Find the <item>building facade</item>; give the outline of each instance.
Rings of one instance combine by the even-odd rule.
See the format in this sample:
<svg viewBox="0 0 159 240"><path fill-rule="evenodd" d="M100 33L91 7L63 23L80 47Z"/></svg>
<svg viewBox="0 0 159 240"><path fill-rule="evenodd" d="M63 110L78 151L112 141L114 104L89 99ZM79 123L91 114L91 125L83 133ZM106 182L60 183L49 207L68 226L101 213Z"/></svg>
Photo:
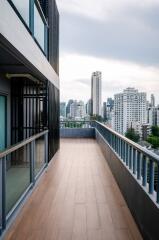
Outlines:
<svg viewBox="0 0 159 240"><path fill-rule="evenodd" d="M66 117L66 103L65 102L61 102L60 105L60 119L61 117L65 119Z"/></svg>
<svg viewBox="0 0 159 240"><path fill-rule="evenodd" d="M0 163L0 175L6 176L7 186L11 186L12 182L16 181L17 185L16 191L12 191L9 187L5 190L0 188L0 194L6 191L6 198L0 206L0 228L4 229L9 217L27 191L33 186L38 174L42 172L47 163L53 158L59 147L59 78L58 74L59 56L59 15L55 0L42 1L34 0L16 1L18 0L2 0L0 3L0 124L0 151L3 155L6 149L12 149L13 152L5 157L6 165L5 172L3 172ZM19 144L27 144L14 152L13 146L19 147ZM40 136L37 141L36 136ZM28 143L26 141L33 141Z"/></svg>
<svg viewBox="0 0 159 240"><path fill-rule="evenodd" d="M92 115L100 115L101 117L102 113L102 105L101 107L102 95L101 86L102 76L101 72L97 71L98 72L94 72L92 73L91 84L91 93L92 109Z"/></svg>
<svg viewBox="0 0 159 240"><path fill-rule="evenodd" d="M141 93L137 90L133 88L128 88L124 90L123 93L116 94L114 97L114 104L115 124L115 130L120 133L122 134L126 134L125 133L131 124L132 123L138 123L142 125L143 124L147 123L147 119L146 106L147 106L146 93Z"/></svg>
<svg viewBox="0 0 159 240"><path fill-rule="evenodd" d="M85 109L84 102L82 101L77 101L75 100L70 106L70 115L71 119L77 120L81 120L84 119L85 115Z"/></svg>
<svg viewBox="0 0 159 240"><path fill-rule="evenodd" d="M90 98L86 104L86 115L89 116L91 115L92 109L92 102Z"/></svg>
<svg viewBox="0 0 159 240"><path fill-rule="evenodd" d="M74 101L71 99L70 99L67 104L66 109L66 117L69 118L70 116L70 107L71 105Z"/></svg>

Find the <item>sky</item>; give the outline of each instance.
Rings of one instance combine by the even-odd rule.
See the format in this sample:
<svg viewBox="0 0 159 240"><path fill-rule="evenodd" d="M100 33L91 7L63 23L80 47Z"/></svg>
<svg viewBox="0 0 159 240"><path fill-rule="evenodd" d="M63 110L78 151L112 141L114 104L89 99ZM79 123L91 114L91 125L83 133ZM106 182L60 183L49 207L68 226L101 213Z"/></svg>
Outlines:
<svg viewBox="0 0 159 240"><path fill-rule="evenodd" d="M157 104L159 104L159 13L159 0L141 0L143 1L134 0L57 0L60 16L60 75L61 101L67 101L70 99L75 99L87 101L90 97L91 93L91 76L94 71L102 71L102 98L104 102L109 97L113 97L115 93L119 93L128 87L134 87L143 92L147 92L148 101L152 92L155 95Z"/></svg>

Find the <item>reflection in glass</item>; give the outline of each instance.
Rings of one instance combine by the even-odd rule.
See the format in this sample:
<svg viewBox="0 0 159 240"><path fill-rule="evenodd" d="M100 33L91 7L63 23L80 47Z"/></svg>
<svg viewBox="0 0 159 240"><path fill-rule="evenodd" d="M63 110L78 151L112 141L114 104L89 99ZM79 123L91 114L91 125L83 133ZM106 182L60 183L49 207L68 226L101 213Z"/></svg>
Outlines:
<svg viewBox="0 0 159 240"><path fill-rule="evenodd" d="M9 212L14 206L30 184L30 146L29 144L25 146L12 153L7 156L6 171L6 209L7 215Z"/></svg>
<svg viewBox="0 0 159 240"><path fill-rule="evenodd" d="M39 138L35 141L35 176L36 176L44 165L45 163L45 147L44 136L43 136Z"/></svg>
<svg viewBox="0 0 159 240"><path fill-rule="evenodd" d="M36 39L40 45L43 50L44 50L44 40L45 30L45 26L43 21L40 15L36 6L35 4L34 7L34 35Z"/></svg>
<svg viewBox="0 0 159 240"><path fill-rule="evenodd" d="M12 0L12 1L22 17L28 26L29 26L29 0L21 1L23 0Z"/></svg>

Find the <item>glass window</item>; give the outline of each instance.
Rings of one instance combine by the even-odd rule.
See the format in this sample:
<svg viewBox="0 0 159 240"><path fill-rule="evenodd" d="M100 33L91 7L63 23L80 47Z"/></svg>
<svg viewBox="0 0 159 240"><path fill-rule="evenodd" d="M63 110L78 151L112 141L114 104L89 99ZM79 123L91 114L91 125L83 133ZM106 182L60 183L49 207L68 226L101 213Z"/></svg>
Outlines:
<svg viewBox="0 0 159 240"><path fill-rule="evenodd" d="M29 0L22 1L20 0L12 0L13 3L24 20L29 27Z"/></svg>
<svg viewBox="0 0 159 240"><path fill-rule="evenodd" d="M45 26L43 21L40 15L36 6L35 4L34 9L34 35L36 39L40 45L43 50L44 50L44 39L45 33L44 28Z"/></svg>

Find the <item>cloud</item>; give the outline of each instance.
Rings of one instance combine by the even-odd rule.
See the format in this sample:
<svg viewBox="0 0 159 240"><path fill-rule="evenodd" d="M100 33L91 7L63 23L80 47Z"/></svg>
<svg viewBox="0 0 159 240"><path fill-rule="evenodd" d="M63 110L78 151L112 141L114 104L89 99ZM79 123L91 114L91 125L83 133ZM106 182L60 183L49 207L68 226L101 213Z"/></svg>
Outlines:
<svg viewBox="0 0 159 240"><path fill-rule="evenodd" d="M121 16L123 15L123 12L125 12L129 9L131 9L137 6L137 9L147 9L151 7L155 7L159 6L159 4L158 0L144 0L140 1L136 0L117 0L119 1L113 0L85 0L58 0L58 4L61 12L73 13L91 18L92 18L100 20L104 20L104 21L114 17Z"/></svg>
<svg viewBox="0 0 159 240"><path fill-rule="evenodd" d="M159 88L159 83L158 85L159 77L159 69L155 67L145 66L140 65L128 62L106 59L102 59L88 56L69 54L61 56L60 60L60 64L62 71L60 71L61 89L61 99L66 101L70 98L79 99L86 101L90 98L91 92L91 76L92 72L98 70L102 72L102 88L103 102L109 97L113 97L115 93L122 92L124 88L131 87L135 87L140 91L144 91L148 93L148 99L150 94L154 93L157 99L158 104L159 102L159 94L158 96Z"/></svg>
<svg viewBox="0 0 159 240"><path fill-rule="evenodd" d="M128 60L133 62L137 62L141 64L158 65L159 63L159 46L158 42L159 36L159 30L154 27L149 28L153 23L150 24L146 26L140 22L133 20L126 21L122 19L115 19L110 22L101 22L86 18L82 18L78 16L74 15L65 15L65 20L62 24L61 29L61 45L62 51L67 52L76 53L93 56L104 58L111 58L124 60Z"/></svg>
<svg viewBox="0 0 159 240"><path fill-rule="evenodd" d="M159 65L159 46L158 42L159 36L159 30L158 26L159 20L159 2L155 0L147 0L141 1L133 0L115 0L111 1L99 0L98 1L94 0L70 0L59 0L59 4L61 11L61 29L60 46L62 52L75 53L97 57L118 59L131 61L149 65Z"/></svg>

